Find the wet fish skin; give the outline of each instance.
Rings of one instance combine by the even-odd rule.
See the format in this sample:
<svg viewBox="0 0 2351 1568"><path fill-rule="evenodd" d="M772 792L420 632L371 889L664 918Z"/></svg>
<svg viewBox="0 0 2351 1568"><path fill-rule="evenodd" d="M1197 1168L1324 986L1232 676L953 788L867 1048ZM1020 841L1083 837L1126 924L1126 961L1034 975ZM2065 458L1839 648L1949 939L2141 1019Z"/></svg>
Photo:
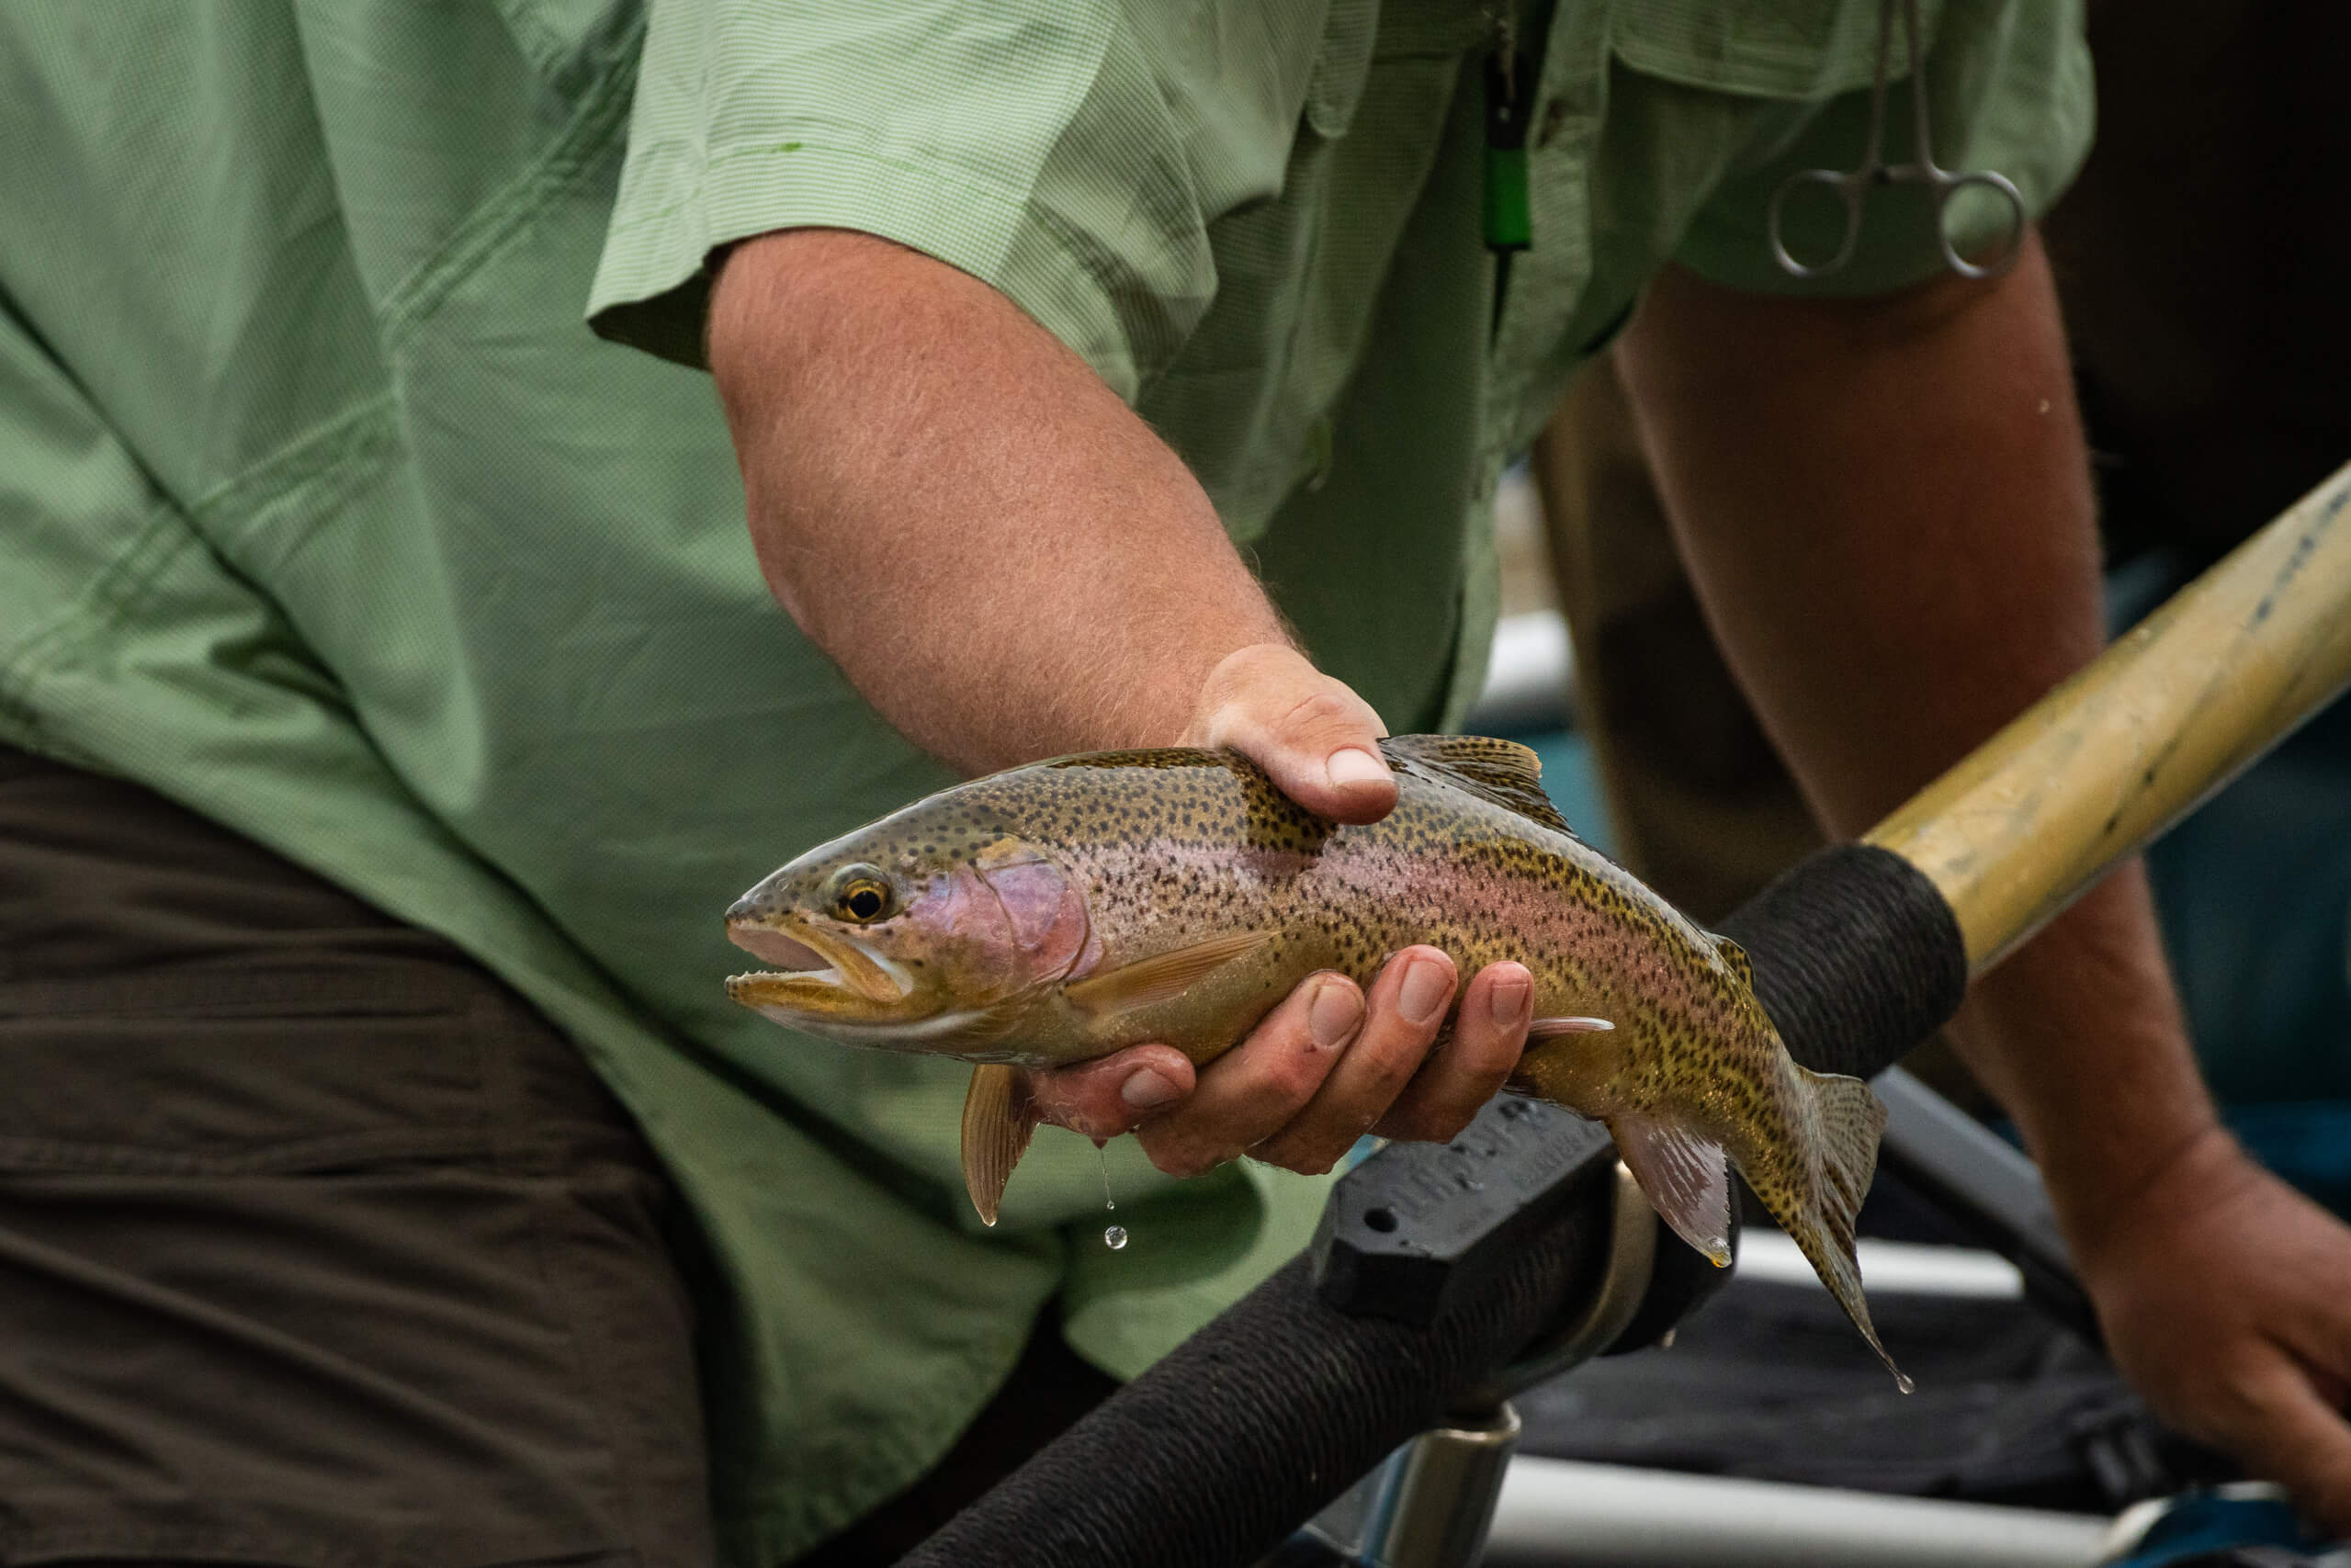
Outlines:
<svg viewBox="0 0 2351 1568"><path fill-rule="evenodd" d="M1393 952L1420 942L1447 951L1465 973L1508 959L1530 968L1537 1027L1512 1086L1607 1122L1628 1164L1667 1222L1701 1251L1728 1261L1726 1154L1792 1235L1880 1357L1854 1258L1852 1219L1871 1176L1884 1111L1859 1080L1811 1074L1790 1059L1753 992L1743 953L1695 926L1633 876L1573 836L1542 792L1533 754L1508 742L1457 737L1400 737L1383 743L1399 786L1397 807L1377 823L1342 826L1306 813L1238 755L1184 750L1091 754L1014 769L944 791L792 862L729 910L729 934L751 950L830 964L831 980L798 973L734 976L729 994L791 1026L866 1044L953 1055L980 1064L965 1119L966 1177L987 1218L1033 1126L1014 1066L1059 1066L1146 1042L1167 1043L1202 1064L1230 1048L1307 975L1331 969L1368 985ZM884 881L889 912L867 920L840 904L844 886Z"/></svg>

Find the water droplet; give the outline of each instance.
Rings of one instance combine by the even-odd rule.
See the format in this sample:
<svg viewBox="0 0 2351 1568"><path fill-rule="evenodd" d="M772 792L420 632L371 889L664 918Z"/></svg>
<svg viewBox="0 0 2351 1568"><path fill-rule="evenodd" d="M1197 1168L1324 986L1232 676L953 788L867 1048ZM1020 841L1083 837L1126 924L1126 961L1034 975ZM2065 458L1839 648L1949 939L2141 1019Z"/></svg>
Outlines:
<svg viewBox="0 0 2351 1568"><path fill-rule="evenodd" d="M1097 1144L1098 1167L1102 1178L1105 1197L1105 1211L1114 1211L1115 1205L1107 1169L1106 1155L1103 1145Z"/></svg>
<svg viewBox="0 0 2351 1568"><path fill-rule="evenodd" d="M1106 1247L1113 1250L1120 1250L1125 1248L1128 1241L1128 1233L1124 1226L1113 1224L1107 1227L1103 1234L1103 1240Z"/></svg>

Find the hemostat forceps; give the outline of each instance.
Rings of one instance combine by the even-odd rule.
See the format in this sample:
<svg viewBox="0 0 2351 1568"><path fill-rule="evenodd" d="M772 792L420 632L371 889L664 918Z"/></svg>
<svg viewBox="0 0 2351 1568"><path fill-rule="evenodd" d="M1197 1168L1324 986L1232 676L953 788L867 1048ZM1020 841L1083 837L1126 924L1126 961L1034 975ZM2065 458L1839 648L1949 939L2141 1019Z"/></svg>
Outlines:
<svg viewBox="0 0 2351 1568"><path fill-rule="evenodd" d="M1868 141L1859 166L1846 172L1819 168L1798 171L1786 177L1774 191L1767 209L1767 237L1777 265L1795 277L1811 278L1836 273L1847 265L1859 244L1865 197L1872 187L1898 184L1925 184L1934 194L1937 237L1947 267L1969 278L1992 278L2007 271L2021 253L2027 222L2025 200L2009 178L1993 170L1955 173L1935 164L1927 96L1921 77L1921 47L1918 0L1882 0ZM1838 197L1846 211L1843 236L1837 251L1824 262L1809 265L1798 260L1783 243L1782 210L1791 194L1806 186L1822 186ZM2006 205L2010 219L2005 241L1989 261L1979 265L1957 254L1943 220L1953 197L1969 186L1983 187ZM1915 121L1912 162L1888 165L1883 156L1891 37L1897 3L1903 11Z"/></svg>

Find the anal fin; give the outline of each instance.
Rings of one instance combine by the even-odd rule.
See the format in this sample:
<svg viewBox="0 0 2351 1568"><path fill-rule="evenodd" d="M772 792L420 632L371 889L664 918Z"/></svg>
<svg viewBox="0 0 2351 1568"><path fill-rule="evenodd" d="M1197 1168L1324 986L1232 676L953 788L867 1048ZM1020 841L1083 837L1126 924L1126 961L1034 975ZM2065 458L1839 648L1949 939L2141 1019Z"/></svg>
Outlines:
<svg viewBox="0 0 2351 1568"><path fill-rule="evenodd" d="M1037 1121L1027 1083L1020 1070L999 1063L976 1066L967 1093L961 1127L961 1161L967 1191L982 1221L991 1226L997 1223L1001 1197L1013 1170L1031 1141Z"/></svg>
<svg viewBox="0 0 2351 1568"><path fill-rule="evenodd" d="M1607 1120L1621 1156L1658 1213L1677 1235L1719 1267L1730 1265L1730 1191L1726 1154L1722 1145L1663 1121L1635 1113L1619 1112Z"/></svg>

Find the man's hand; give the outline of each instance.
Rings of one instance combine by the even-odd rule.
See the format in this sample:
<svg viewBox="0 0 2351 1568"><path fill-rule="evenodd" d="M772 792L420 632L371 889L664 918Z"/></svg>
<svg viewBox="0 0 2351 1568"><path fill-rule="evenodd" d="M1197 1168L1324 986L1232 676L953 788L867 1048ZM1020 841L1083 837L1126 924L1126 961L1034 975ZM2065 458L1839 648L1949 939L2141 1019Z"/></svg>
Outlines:
<svg viewBox="0 0 2351 1568"><path fill-rule="evenodd" d="M1231 747L1254 759L1300 805L1344 822L1370 822L1394 807L1396 787L1376 750L1382 726L1368 704L1298 654L1183 462L1078 357L988 286L929 257L863 234L810 229L767 235L737 247L723 265L712 299L710 359L742 467L752 540L776 597L877 711L932 752L974 773L1057 753L1174 743ZM1046 1117L1102 1138L1136 1128L1161 1168L1189 1174L1246 1152L1298 1170L1328 1169L1362 1133L1449 1138L1502 1083L1522 1047L1532 982L1520 964L1495 965L1470 982L1454 1042L1428 1060L1459 979L1444 954L1420 947L1396 955L1366 996L1344 976L1312 976L1242 1043L1199 1073L1171 1047L1147 1046L1036 1079Z"/></svg>
<svg viewBox="0 0 2351 1568"><path fill-rule="evenodd" d="M2339 1415L2351 1393L2351 1336L2345 1333L2346 1303L2351 1303L2351 1229L2249 1160L2226 1134L2216 1130L2176 1155L2145 1191L2100 1235L2080 1236L2077 1256L2117 1364L2165 1417L2191 1435L2236 1453L2256 1472L2280 1480L2333 1533L2351 1535L2351 1438Z"/></svg>
<svg viewBox="0 0 2351 1568"><path fill-rule="evenodd" d="M1946 276L1887 299L1794 300L1738 294L1671 268L1656 282L1616 353L1696 588L1735 670L1820 817L1837 834L1861 832L2097 651L2103 637L2094 497L2048 265L2035 238L2012 273L1987 284ZM2141 867L2126 864L1974 987L1950 1037L2021 1126L2122 1365L2176 1422L2228 1444L2252 1466L2297 1486L2336 1529L2351 1529L2351 1431L2337 1413L2351 1365L2351 1234L2247 1166L2219 1127L2189 1049Z"/></svg>
<svg viewBox="0 0 2351 1568"><path fill-rule="evenodd" d="M1032 1078L1037 1104L1047 1119L1100 1138L1134 1129L1155 1165L1173 1175L1193 1175L1243 1154L1303 1173L1328 1171L1365 1133L1408 1140L1453 1137L1508 1078L1523 1047L1532 1008L1532 976L1517 963L1493 964L1471 979L1451 1043L1433 1058L1430 1050L1453 1000L1459 977L1451 958L1433 947L1413 946L1392 956L1366 995L1345 976L1311 976L1241 1043L1198 1071L1173 1047L1148 1044ZM1396 789L1375 747L1383 729L1368 704L1284 645L1240 649L1212 671L1184 743L1231 747L1252 758L1300 805L1346 822L1373 821L1394 807Z"/></svg>
<svg viewBox="0 0 2351 1568"><path fill-rule="evenodd" d="M1286 644L1260 644L1235 650L1211 671L1180 745L1238 750L1260 763L1283 793L1309 810L1341 822L1368 823L1385 816L1397 800L1395 782L1378 750L1377 740L1387 733L1373 709L1348 686L1317 671L1304 656Z"/></svg>

